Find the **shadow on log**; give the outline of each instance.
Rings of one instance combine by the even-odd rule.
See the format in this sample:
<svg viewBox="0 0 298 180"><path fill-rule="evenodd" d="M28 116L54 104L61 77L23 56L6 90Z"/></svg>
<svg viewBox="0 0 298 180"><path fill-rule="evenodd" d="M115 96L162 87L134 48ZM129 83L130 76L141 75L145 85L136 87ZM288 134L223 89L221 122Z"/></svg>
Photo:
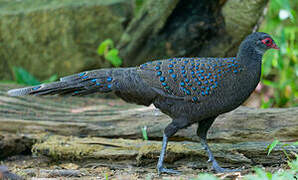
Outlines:
<svg viewBox="0 0 298 180"><path fill-rule="evenodd" d="M55 160L86 160L90 159L99 160L124 160L133 165L147 164L149 162L154 162L160 150L160 142L154 141L161 139L163 130L171 119L152 106L146 107L129 104L117 99L102 99L91 97L36 97L32 96L22 97L10 97L6 95L6 90L14 87L10 85L0 85L0 134L7 134L0 141L2 145L0 151L11 149L18 149L22 147L24 151L32 146L35 153L48 156ZM240 107L229 113L219 116L209 132L210 145L219 161L226 166L230 166L244 164L249 165L260 164L280 163L285 159L282 151L282 147L278 147L270 156L266 156L266 147L275 138L285 142L297 141L298 127L298 108L272 109L256 109ZM186 129L179 131L171 140L177 142L170 142L168 162L199 162L196 166L201 167L207 164L200 159L207 159L206 155L199 143L196 134L196 124ZM147 125L147 131L150 141L137 140L142 138L141 128ZM297 147L288 146L283 148L297 153ZM7 151L6 156L22 152ZM16 143L4 143L11 142L10 136Z"/></svg>

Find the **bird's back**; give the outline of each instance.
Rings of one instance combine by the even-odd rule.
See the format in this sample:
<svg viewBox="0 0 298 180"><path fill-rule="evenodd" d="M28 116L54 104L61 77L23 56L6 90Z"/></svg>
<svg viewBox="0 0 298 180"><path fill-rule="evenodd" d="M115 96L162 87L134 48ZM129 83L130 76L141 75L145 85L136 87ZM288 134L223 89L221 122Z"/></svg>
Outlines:
<svg viewBox="0 0 298 180"><path fill-rule="evenodd" d="M172 108L164 110L169 114L179 111L179 107L191 111L190 113L199 114L203 117L205 112L207 117L211 113L220 114L229 111L239 106L251 93L258 82L257 78L252 80L247 68L247 67L234 57L230 58L176 58L145 63L139 67L137 71L140 76L148 85L150 87L159 94L162 99L166 98L173 102L170 108ZM163 100L158 102L158 106L163 110Z"/></svg>

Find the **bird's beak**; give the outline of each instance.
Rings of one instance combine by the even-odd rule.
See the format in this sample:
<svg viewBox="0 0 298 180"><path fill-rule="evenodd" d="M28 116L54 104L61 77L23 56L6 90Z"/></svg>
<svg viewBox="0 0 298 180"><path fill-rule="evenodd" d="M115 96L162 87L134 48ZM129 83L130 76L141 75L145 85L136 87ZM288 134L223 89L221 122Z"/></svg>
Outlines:
<svg viewBox="0 0 298 180"><path fill-rule="evenodd" d="M274 42L271 47L271 48L279 50L280 49Z"/></svg>

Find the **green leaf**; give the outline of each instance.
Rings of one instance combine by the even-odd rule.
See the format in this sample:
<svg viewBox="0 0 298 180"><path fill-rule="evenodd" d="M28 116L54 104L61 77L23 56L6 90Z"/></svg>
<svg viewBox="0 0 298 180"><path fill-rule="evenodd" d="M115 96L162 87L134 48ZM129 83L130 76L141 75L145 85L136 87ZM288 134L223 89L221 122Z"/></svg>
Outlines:
<svg viewBox="0 0 298 180"><path fill-rule="evenodd" d="M111 39L107 39L101 43L98 47L97 51L99 55L104 55L105 53L106 52L107 52L109 48L113 48L114 46L114 44L112 40Z"/></svg>
<svg viewBox="0 0 298 180"><path fill-rule="evenodd" d="M41 82L43 83L48 83L56 81L58 78L57 74L53 75L48 79Z"/></svg>
<svg viewBox="0 0 298 180"><path fill-rule="evenodd" d="M210 174L204 173L200 174L199 174L197 179L200 180L218 180L220 179L215 176Z"/></svg>
<svg viewBox="0 0 298 180"><path fill-rule="evenodd" d="M275 140L269 145L268 150L267 157L271 152L276 146L276 145L280 143L280 141L279 140Z"/></svg>
<svg viewBox="0 0 298 180"><path fill-rule="evenodd" d="M107 53L105 57L113 66L118 67L122 64L122 59L118 57L118 51L117 49L113 49L111 50Z"/></svg>
<svg viewBox="0 0 298 180"><path fill-rule="evenodd" d="M292 144L292 145L297 146L298 146L298 141L297 141Z"/></svg>
<svg viewBox="0 0 298 180"><path fill-rule="evenodd" d="M147 142L148 138L147 132L147 128L145 125L142 129L142 133L144 140L146 140Z"/></svg>
<svg viewBox="0 0 298 180"><path fill-rule="evenodd" d="M13 67L13 74L15 79L18 84L31 85L37 85L41 83L37 80L37 79L24 69L20 67Z"/></svg>

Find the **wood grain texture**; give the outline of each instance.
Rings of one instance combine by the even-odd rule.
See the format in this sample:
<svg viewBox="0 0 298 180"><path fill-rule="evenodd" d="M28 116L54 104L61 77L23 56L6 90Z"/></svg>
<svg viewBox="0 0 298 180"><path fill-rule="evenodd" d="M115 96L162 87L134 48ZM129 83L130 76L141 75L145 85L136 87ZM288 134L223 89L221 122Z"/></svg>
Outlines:
<svg viewBox="0 0 298 180"><path fill-rule="evenodd" d="M105 99L93 97L58 97L54 96L42 97L29 96L25 97L8 97L5 90L16 87L11 85L0 85L0 131L1 135L0 142L0 151L11 149L2 157L26 151L33 146L35 153L49 156L54 159L70 159L85 160L93 157L97 160L114 159L129 160L129 163L137 165L155 161L160 149L160 142L155 141L161 139L163 130L171 119L152 106L146 107L129 104L117 99ZM209 142L220 162L226 166L238 165L244 163L251 165L258 163L265 164L274 162L279 163L285 159L280 146L269 159L266 155L266 147L275 138L285 142L292 142L297 141L298 129L298 108L270 109L256 109L240 107L229 113L219 116L209 132ZM171 139L169 151L168 161L177 161L182 162L189 161L196 156L197 161L200 157L207 158L199 143L196 134L196 124L186 129L180 131ZM137 140L142 138L141 127L146 126L150 141ZM285 148L296 153L298 148L290 146ZM20 152L10 150L19 147L24 148ZM204 161L200 161L199 167L206 165ZM63 154L69 148L68 155ZM61 146L65 148L52 148Z"/></svg>

